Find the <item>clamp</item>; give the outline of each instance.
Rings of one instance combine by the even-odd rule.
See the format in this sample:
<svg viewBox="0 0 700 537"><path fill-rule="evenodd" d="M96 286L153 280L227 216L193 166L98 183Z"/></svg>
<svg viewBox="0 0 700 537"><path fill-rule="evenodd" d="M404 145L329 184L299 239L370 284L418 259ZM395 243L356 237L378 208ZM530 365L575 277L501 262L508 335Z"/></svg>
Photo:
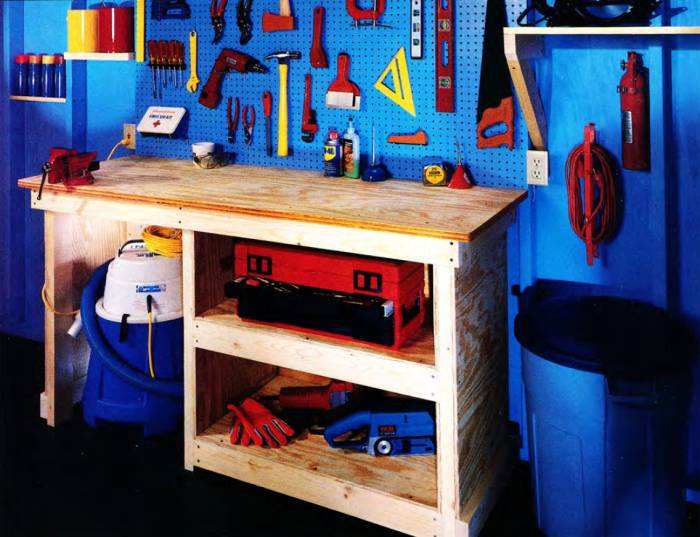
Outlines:
<svg viewBox="0 0 700 537"><path fill-rule="evenodd" d="M383 15L386 8L386 0L373 0L372 9L362 9L357 6L358 0L346 0L346 10L355 22L354 21L355 28L361 25L384 26L377 24L378 19ZM371 23L367 22L359 22L362 21L371 21Z"/></svg>
<svg viewBox="0 0 700 537"><path fill-rule="evenodd" d="M212 43L217 43L223 36L224 29L225 25L224 14L228 0L211 0L210 9L211 22L214 29L214 38Z"/></svg>
<svg viewBox="0 0 700 537"><path fill-rule="evenodd" d="M243 107L242 116L242 121L244 132L244 137L246 145L250 145L252 141L253 130L255 122L255 110L252 104L249 108L247 105ZM248 111L250 111L250 120L248 117Z"/></svg>
<svg viewBox="0 0 700 537"><path fill-rule="evenodd" d="M235 107L235 111L232 117L232 97L229 96L227 106L227 119L228 141L231 144L235 142L236 132L238 124L239 114L239 100L236 96ZM244 111L245 114L245 108Z"/></svg>

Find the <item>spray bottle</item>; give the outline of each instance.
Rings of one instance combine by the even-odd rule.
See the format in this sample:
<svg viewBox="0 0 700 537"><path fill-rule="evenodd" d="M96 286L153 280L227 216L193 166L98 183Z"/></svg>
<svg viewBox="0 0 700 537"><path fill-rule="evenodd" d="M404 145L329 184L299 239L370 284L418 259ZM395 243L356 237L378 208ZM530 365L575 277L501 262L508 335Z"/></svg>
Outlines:
<svg viewBox="0 0 700 537"><path fill-rule="evenodd" d="M343 173L346 177L359 178L360 174L360 139L354 127L352 118L348 119L348 127L343 136L342 144L343 160Z"/></svg>
<svg viewBox="0 0 700 537"><path fill-rule="evenodd" d="M329 131L327 139L324 145L324 175L334 177L338 177L343 175L342 169L341 150L338 132L333 128Z"/></svg>

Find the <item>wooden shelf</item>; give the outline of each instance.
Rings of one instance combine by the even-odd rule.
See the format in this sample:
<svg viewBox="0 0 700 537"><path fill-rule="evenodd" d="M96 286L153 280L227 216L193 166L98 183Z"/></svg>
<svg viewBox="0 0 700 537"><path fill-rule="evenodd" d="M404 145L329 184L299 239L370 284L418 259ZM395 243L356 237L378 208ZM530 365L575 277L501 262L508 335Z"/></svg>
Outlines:
<svg viewBox="0 0 700 537"><path fill-rule="evenodd" d="M635 36L642 37L692 35L700 35L700 26L651 26L647 27L595 27L530 27L504 28L504 42L505 54L515 89L533 146L536 150L547 150L547 126L546 117L530 60L541 57L544 50L544 37L549 36Z"/></svg>
<svg viewBox="0 0 700 537"><path fill-rule="evenodd" d="M229 439L230 415L226 415L195 438L195 466L207 469L356 516L361 512L362 517L414 535L434 535L438 527L436 456L374 457L362 453L331 449L321 436L309 435L296 440L284 448L274 449L231 445ZM309 384L305 381L278 375L259 391L257 395L275 395L283 386Z"/></svg>
<svg viewBox="0 0 700 537"><path fill-rule="evenodd" d="M504 34L509 35L534 35L538 36L559 35L585 35L596 36L629 35L649 36L660 35L696 35L700 34L700 26L647 26L643 27L510 27L504 28Z"/></svg>
<svg viewBox="0 0 700 537"><path fill-rule="evenodd" d="M398 351L380 348L359 342L343 340L265 324L241 320L236 314L236 301L232 299L225 301L195 318L193 331L194 345L200 348L279 366L341 379L376 388L434 401L437 397L437 377L432 323L427 319L417 336Z"/></svg>
<svg viewBox="0 0 700 537"><path fill-rule="evenodd" d="M134 59L134 52L126 53L99 53L95 52L89 53L86 52L82 53L65 52L63 57L67 60L80 60L103 61L129 61Z"/></svg>
<svg viewBox="0 0 700 537"><path fill-rule="evenodd" d="M51 98L47 97L27 96L22 96L10 95L8 99L15 101L36 102L59 103L65 103L67 98Z"/></svg>

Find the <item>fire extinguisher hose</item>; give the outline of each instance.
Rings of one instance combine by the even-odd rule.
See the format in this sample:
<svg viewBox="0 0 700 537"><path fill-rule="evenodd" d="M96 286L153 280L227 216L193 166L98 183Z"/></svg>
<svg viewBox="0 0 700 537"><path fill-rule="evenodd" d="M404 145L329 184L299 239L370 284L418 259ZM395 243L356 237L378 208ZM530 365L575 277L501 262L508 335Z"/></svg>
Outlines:
<svg viewBox="0 0 700 537"><path fill-rule="evenodd" d="M567 159L565 172L568 195L569 218L571 226L578 237L585 242L586 229L588 225L592 226L592 239L595 248L614 233L617 215L613 165L610 155L600 146L596 144L591 145L594 167L593 179L596 190L595 203L589 223L584 214L581 183L584 179L584 144L580 144L572 150Z"/></svg>

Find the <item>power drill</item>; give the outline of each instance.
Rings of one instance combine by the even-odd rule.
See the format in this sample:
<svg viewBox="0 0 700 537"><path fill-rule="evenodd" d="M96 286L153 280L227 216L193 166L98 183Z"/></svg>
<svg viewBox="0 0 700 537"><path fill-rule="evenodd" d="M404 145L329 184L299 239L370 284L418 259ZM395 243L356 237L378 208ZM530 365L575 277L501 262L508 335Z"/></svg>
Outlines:
<svg viewBox="0 0 700 537"><path fill-rule="evenodd" d="M266 67L257 60L247 54L230 49L224 48L220 53L214 65L207 81L203 87L199 99L199 103L206 107L213 109L217 106L221 98L220 89L223 76L228 72L234 70L241 73L253 72L262 73L268 72Z"/></svg>

